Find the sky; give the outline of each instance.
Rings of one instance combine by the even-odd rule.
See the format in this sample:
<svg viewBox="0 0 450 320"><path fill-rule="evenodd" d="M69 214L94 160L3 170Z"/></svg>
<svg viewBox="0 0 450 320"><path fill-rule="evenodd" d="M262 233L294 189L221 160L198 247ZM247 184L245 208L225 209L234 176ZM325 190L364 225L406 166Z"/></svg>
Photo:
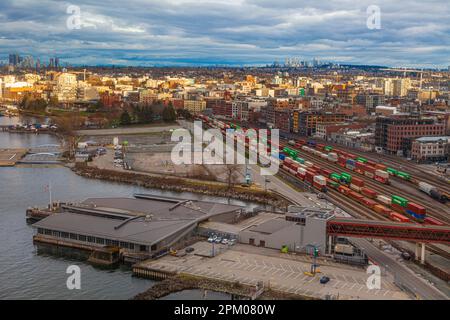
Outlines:
<svg viewBox="0 0 450 320"><path fill-rule="evenodd" d="M450 0L368 0L313 1L293 0L82 0L77 1L27 0L0 0L0 59L5 61L10 53L17 53L39 57L46 63L51 56L58 56L64 62L74 65L117 65L150 66L230 65L243 66L271 64L275 61L283 62L288 56L310 61L315 57L320 60L344 64L359 64L404 67L434 68L450 66ZM377 6L380 11L379 19L373 19L373 11L367 11L369 6ZM380 21L380 28L373 28L375 21Z"/></svg>

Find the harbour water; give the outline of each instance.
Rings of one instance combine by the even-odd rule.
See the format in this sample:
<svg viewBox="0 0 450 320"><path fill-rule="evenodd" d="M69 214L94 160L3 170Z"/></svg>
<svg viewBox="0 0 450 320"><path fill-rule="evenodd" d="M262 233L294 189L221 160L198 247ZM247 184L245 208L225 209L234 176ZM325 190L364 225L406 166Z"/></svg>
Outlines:
<svg viewBox="0 0 450 320"><path fill-rule="evenodd" d="M89 197L99 197L130 196L134 193L147 193L196 199L225 201L221 199L191 194L180 194L146 189L138 187L82 178L66 167L22 167L0 168L0 299L128 299L152 286L152 281L132 277L131 271L123 267L115 270L101 270L82 262L52 255L38 254L32 243L33 229L25 222L25 211L31 205L46 206L50 197L45 187L50 183L52 187L52 196L54 200L67 201L83 200ZM27 147L58 143L56 137L44 134L19 134L0 132L0 148ZM75 264L81 268L81 290L68 290L66 284L68 276L66 272L67 267ZM168 296L167 299L194 299L201 298L201 291L194 290ZM17 118L0 117L0 124L13 124L22 120ZM219 300L227 295L217 294ZM234 200L234 204L246 205ZM215 293L210 292L212 298Z"/></svg>

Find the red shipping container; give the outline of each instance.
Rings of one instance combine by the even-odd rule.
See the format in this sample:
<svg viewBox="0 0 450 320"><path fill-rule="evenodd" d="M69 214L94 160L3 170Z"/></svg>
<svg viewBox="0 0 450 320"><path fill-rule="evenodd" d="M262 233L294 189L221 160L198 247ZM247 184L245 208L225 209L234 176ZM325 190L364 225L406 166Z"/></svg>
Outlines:
<svg viewBox="0 0 450 320"><path fill-rule="evenodd" d="M374 191L370 189L366 188L362 188L361 191L361 193L367 197L372 199L376 197L377 195L378 194Z"/></svg>
<svg viewBox="0 0 450 320"><path fill-rule="evenodd" d="M396 211L402 213L404 213L405 209L405 208L397 204L393 203L391 204L391 208L392 208Z"/></svg>
<svg viewBox="0 0 450 320"><path fill-rule="evenodd" d="M313 181L313 177L317 174L309 171L307 171L305 177L305 181L309 182L311 185Z"/></svg>
<svg viewBox="0 0 450 320"><path fill-rule="evenodd" d="M356 159L357 157L355 155L348 153L347 152L347 157L350 159Z"/></svg>
<svg viewBox="0 0 450 320"><path fill-rule="evenodd" d="M296 177L302 180L306 179L305 178L305 174L301 174L299 171L296 175Z"/></svg>
<svg viewBox="0 0 450 320"><path fill-rule="evenodd" d="M364 170L365 165L362 163L358 161L355 161L355 167L358 169Z"/></svg>
<svg viewBox="0 0 450 320"><path fill-rule="evenodd" d="M421 214L426 214L426 208L423 207L417 204L410 202L409 202L407 206L407 209L413 211L414 213Z"/></svg>
<svg viewBox="0 0 450 320"><path fill-rule="evenodd" d="M390 215L390 217L394 220L401 222L409 222L410 220L410 219L404 216L403 215L396 212L392 211Z"/></svg>
<svg viewBox="0 0 450 320"><path fill-rule="evenodd" d="M315 165L314 164L311 168L316 171L319 172L320 172L321 168L319 166Z"/></svg>
<svg viewBox="0 0 450 320"><path fill-rule="evenodd" d="M375 165L375 168L381 170L386 171L387 167L388 166L383 165L378 163L378 164Z"/></svg>
<svg viewBox="0 0 450 320"><path fill-rule="evenodd" d="M380 214L382 214L388 216L390 215L391 210L382 205L381 205L378 204L373 207L374 211L375 211Z"/></svg>
<svg viewBox="0 0 450 320"><path fill-rule="evenodd" d="M352 192L351 191L348 187L344 186L342 186L342 185L338 187L338 191L346 195L350 193L348 192Z"/></svg>
<svg viewBox="0 0 450 320"><path fill-rule="evenodd" d="M376 170L375 167L367 165L366 164L364 170L373 174L374 174Z"/></svg>
<svg viewBox="0 0 450 320"><path fill-rule="evenodd" d="M324 176L327 177L329 177L332 172L332 171L325 169L321 169L320 173Z"/></svg>
<svg viewBox="0 0 450 320"><path fill-rule="evenodd" d="M364 187L364 181L361 179L354 177L352 177L351 183L358 187Z"/></svg>
<svg viewBox="0 0 450 320"><path fill-rule="evenodd" d="M424 219L424 223L426 224L435 225L441 226L444 225L442 222L431 217L427 217Z"/></svg>
<svg viewBox="0 0 450 320"><path fill-rule="evenodd" d="M360 202L367 206L371 208L375 208L374 207L377 203L374 201L370 199L366 198L362 197L364 198L361 198Z"/></svg>
<svg viewBox="0 0 450 320"><path fill-rule="evenodd" d="M348 193L349 197L350 197L358 201L360 201L360 199L364 198L363 196L356 192L352 191L351 191Z"/></svg>
<svg viewBox="0 0 450 320"><path fill-rule="evenodd" d="M373 161L368 160L367 163L367 165L374 167L376 166L376 163Z"/></svg>

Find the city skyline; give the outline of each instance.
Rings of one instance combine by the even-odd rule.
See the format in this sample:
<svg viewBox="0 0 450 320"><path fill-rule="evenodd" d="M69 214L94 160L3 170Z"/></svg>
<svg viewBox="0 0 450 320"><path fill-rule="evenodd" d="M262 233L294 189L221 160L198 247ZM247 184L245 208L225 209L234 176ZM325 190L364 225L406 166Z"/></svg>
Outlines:
<svg viewBox="0 0 450 320"><path fill-rule="evenodd" d="M0 3L0 44L3 49L0 59L6 63L9 53L17 52L46 60L53 56L59 56L66 63L73 65L163 66L204 66L217 65L240 66L260 66L294 57L310 61L315 58L341 64L425 68L446 68L450 63L448 58L450 50L450 27L445 24L450 10L446 2L436 0L423 5L418 1L409 1L405 4L391 4L387 1L364 1L356 5L349 0L323 5L308 1L295 1L283 0L273 4L267 1L203 1L199 3L181 0L166 1L162 4L154 1L130 1L121 6L108 1L93 3L89 1L61 2L47 0L37 3L23 0ZM371 29L367 27L368 14L367 9L371 4L380 8L380 29ZM68 10L71 5L77 5L80 11L80 29L71 29L67 26L77 20L69 20L78 11Z"/></svg>

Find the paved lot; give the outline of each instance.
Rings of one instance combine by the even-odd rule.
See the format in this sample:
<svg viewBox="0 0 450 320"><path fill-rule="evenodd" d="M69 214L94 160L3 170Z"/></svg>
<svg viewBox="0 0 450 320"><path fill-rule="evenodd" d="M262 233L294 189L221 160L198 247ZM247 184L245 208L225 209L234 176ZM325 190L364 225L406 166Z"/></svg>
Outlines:
<svg viewBox="0 0 450 320"><path fill-rule="evenodd" d="M26 149L0 149L0 166L13 166L24 156L27 151Z"/></svg>
<svg viewBox="0 0 450 320"><path fill-rule="evenodd" d="M161 125L163 126L155 126L133 127L124 128L108 129L101 129L85 130L81 130L77 131L77 135L89 136L112 135L140 134L151 133L156 133L181 128L177 125L165 125L167 126Z"/></svg>
<svg viewBox="0 0 450 320"><path fill-rule="evenodd" d="M258 252L258 248L252 248L253 252L248 252L248 245L237 245L223 251L222 253L213 258L202 257L195 255L196 251L211 250L211 244L204 242L194 244L195 251L182 258L167 256L155 261L150 261L145 264L152 268L180 272L222 280L253 285L260 281L277 290L320 298L324 298L327 295L332 295L341 299L408 299L408 296L397 288L389 277L382 277L381 289L369 290L366 285L367 275L364 269L331 263L324 263L319 268L321 272L314 277L303 274L310 270L310 263L296 259L288 259L277 256L278 252L274 251L276 256L271 256ZM324 275L330 277L331 281L324 285L319 283L319 278Z"/></svg>

